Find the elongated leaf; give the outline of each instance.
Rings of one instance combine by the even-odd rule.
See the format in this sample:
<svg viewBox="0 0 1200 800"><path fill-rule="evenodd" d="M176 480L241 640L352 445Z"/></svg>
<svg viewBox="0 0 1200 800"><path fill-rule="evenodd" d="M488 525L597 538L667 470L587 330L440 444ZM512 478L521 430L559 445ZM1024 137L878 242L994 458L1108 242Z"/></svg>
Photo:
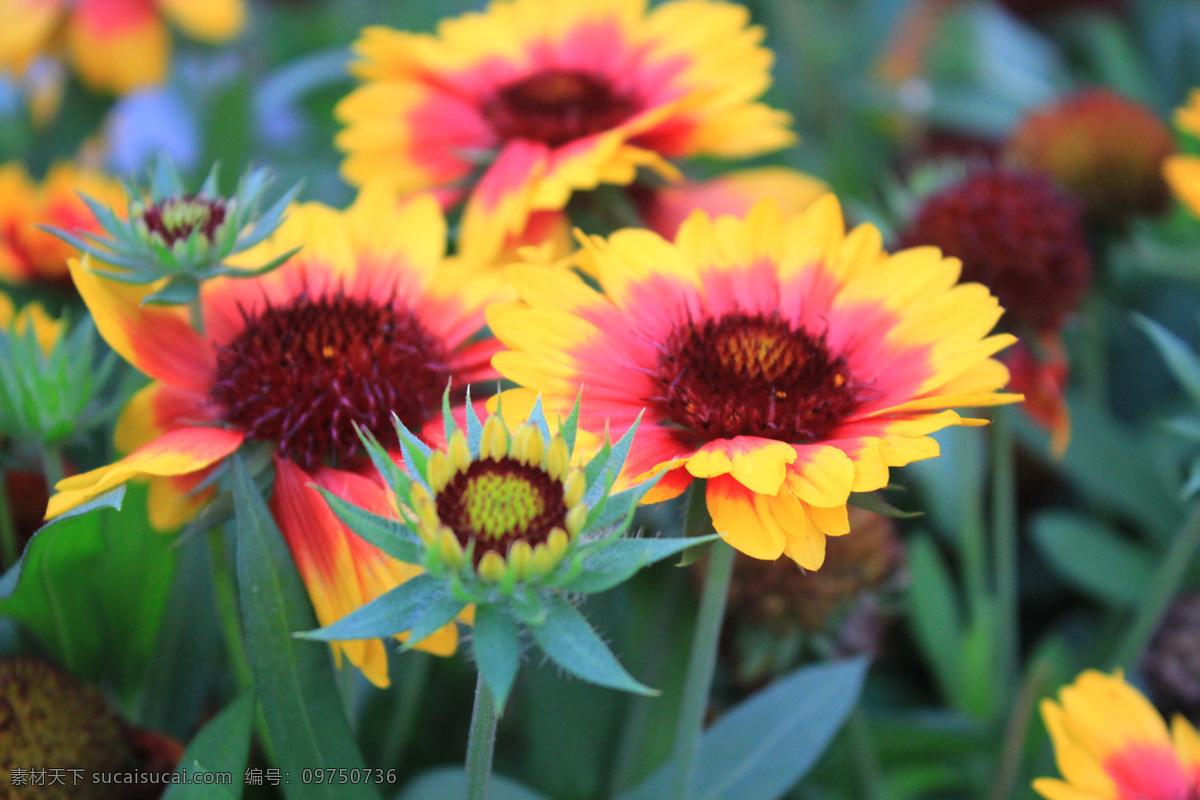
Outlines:
<svg viewBox="0 0 1200 800"><path fill-rule="evenodd" d="M692 800L778 800L799 782L824 751L855 706L866 674L867 662L862 658L804 668L775 682L727 713L706 732L701 740ZM619 800L657 800L669 796L673 768L668 764L640 786L622 796Z"/></svg>
<svg viewBox="0 0 1200 800"><path fill-rule="evenodd" d="M659 692L636 681L618 661L601 638L577 609L566 601L556 595L546 599L546 616L541 625L531 626L530 631L535 641L549 658L569 672L591 683L636 694L655 695Z"/></svg>
<svg viewBox="0 0 1200 800"><path fill-rule="evenodd" d="M498 709L504 708L519 666L520 644L520 632L518 622L492 604L484 604L477 608L471 636L473 654L478 669L494 697Z"/></svg>
<svg viewBox="0 0 1200 800"><path fill-rule="evenodd" d="M391 636L411 630L418 622L431 605L450 595L450 591L442 581L425 572L409 580L329 625L324 627L294 634L297 638L326 641L366 639Z"/></svg>
<svg viewBox="0 0 1200 800"><path fill-rule="evenodd" d="M1141 314L1134 314L1134 323L1146 333L1159 351L1171 372L1187 392L1194 402L1200 403L1200 358L1177 336L1156 322Z"/></svg>
<svg viewBox="0 0 1200 800"><path fill-rule="evenodd" d="M852 493L848 500L849 505L893 518L913 518L922 516L924 512L905 512L892 505L882 494L873 492L866 492L862 493Z"/></svg>
<svg viewBox="0 0 1200 800"><path fill-rule="evenodd" d="M196 783L172 784L163 796L163 800L235 800L241 796L243 786L255 706L254 693L248 690L227 707L198 733L181 757L177 771L185 775L205 773L230 773L233 783L223 785Z"/></svg>
<svg viewBox="0 0 1200 800"><path fill-rule="evenodd" d="M465 601L455 596L449 589L434 597L422 610L416 621L409 630L410 635L404 645L405 649L412 647L445 626L453 622L466 605Z"/></svg>
<svg viewBox="0 0 1200 800"><path fill-rule="evenodd" d="M424 547L414 533L400 522L374 514L350 503L321 487L315 487L325 498L334 514L362 539L401 561L412 564L420 564Z"/></svg>
<svg viewBox="0 0 1200 800"><path fill-rule="evenodd" d="M466 775L462 767L447 767L427 772L416 778L395 800L452 800L466 796ZM543 796L515 782L494 774L488 784L488 800L549 800Z"/></svg>
<svg viewBox="0 0 1200 800"><path fill-rule="evenodd" d="M170 537L151 529L147 517L145 484L114 490L47 523L29 540L22 558L0 581L0 614L14 618L55 657L74 672L89 679L105 679L122 691L137 687L155 648L177 561Z"/></svg>
<svg viewBox="0 0 1200 800"><path fill-rule="evenodd" d="M640 569L696 545L715 541L721 538L717 533L706 537L694 538L623 538L613 541L602 549L586 557L581 572L564 587L571 591L588 594L602 592L627 581Z"/></svg>
<svg viewBox="0 0 1200 800"><path fill-rule="evenodd" d="M961 681L958 673L962 648L963 625L958 613L958 599L945 566L932 540L925 534L913 541L910 551L910 567L913 575L909 590L910 618L919 646L938 678L944 692L950 697L961 697Z"/></svg>
<svg viewBox="0 0 1200 800"><path fill-rule="evenodd" d="M258 494L239 456L231 459L238 534L237 565L247 654L279 769L292 777L283 789L290 800L376 800L379 796L375 788L365 785L307 784L298 779L305 768L366 768L340 703L331 668L330 654L324 645L295 640L291 633L316 627L308 597L288 550L264 502Z"/></svg>
<svg viewBox="0 0 1200 800"><path fill-rule="evenodd" d="M39 541L48 530L56 528L69 521L99 509L108 508L120 511L127 488L123 484L91 500L67 511L42 525L31 537L26 547L26 554L31 553L35 541ZM25 560L23 556L0 579L0 601L7 599L18 587L23 566Z"/></svg>
<svg viewBox="0 0 1200 800"><path fill-rule="evenodd" d="M1098 600L1119 607L1135 605L1150 587L1155 567L1154 554L1132 542L1098 520L1064 512L1047 512L1037 515L1032 522L1032 536L1039 550L1055 573L1080 590Z"/></svg>

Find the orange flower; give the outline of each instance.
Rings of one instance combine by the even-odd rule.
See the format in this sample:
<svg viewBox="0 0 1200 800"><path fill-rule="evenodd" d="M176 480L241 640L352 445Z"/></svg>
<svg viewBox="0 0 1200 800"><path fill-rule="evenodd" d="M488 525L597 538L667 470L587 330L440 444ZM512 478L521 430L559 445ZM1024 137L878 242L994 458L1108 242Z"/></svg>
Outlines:
<svg viewBox="0 0 1200 800"><path fill-rule="evenodd" d="M163 82L170 59L171 43L165 20L169 20L190 37L209 43L225 42L238 34L246 24L244 0L0 0L0 69L22 74L36 57L64 49L81 79L94 89L118 94Z"/></svg>
<svg viewBox="0 0 1200 800"><path fill-rule="evenodd" d="M113 349L155 380L131 399L116 425L116 444L129 455L113 464L61 481L47 511L51 517L129 479L150 478L150 521L161 529L181 525L209 498L206 481L245 440L264 441L274 448L275 480L270 506L295 558L321 624L325 626L419 572L360 540L334 517L310 482L380 514L392 513L388 495L361 451L355 426L367 429L384 442L396 439L390 414L437 440L442 429L441 400L447 384L457 388L495 376L488 363L496 344L471 338L484 325L483 306L502 294L502 275L444 258L446 224L434 199L424 196L399 207L385 186L367 188L345 213L316 204L298 205L270 240L239 255L234 265L259 265L302 244L304 249L278 269L258 278L219 278L203 283L199 302L204 334L196 332L182 307L139 304L156 286L132 286L99 277L73 261L72 275L101 332ZM378 686L387 683L385 650L378 640L335 644ZM451 625L423 643L432 652L453 653L457 639Z"/></svg>
<svg viewBox="0 0 1200 800"><path fill-rule="evenodd" d="M38 225L47 225L73 232L99 232L100 228L87 206L78 195L83 193L110 207L125 207L125 194L119 182L92 170L65 163L53 166L40 186L36 185L19 163L11 162L0 167L0 280L17 283L39 280L69 280L68 260L79 252L55 236L38 229Z"/></svg>

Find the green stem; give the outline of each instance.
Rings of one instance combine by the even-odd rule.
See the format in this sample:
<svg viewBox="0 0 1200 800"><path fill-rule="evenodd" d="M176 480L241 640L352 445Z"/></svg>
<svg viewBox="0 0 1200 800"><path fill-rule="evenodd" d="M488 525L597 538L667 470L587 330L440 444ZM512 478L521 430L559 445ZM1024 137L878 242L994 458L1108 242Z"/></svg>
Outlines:
<svg viewBox="0 0 1200 800"><path fill-rule="evenodd" d="M1115 658L1116 666L1132 669L1157 629L1166 610L1175 595L1200 546L1200 504L1196 504L1180 531L1174 536L1168 549L1157 569L1126 637Z"/></svg>
<svg viewBox="0 0 1200 800"><path fill-rule="evenodd" d="M43 475L47 485L47 491L53 495L55 487L64 477L64 469L61 448L57 447L46 446L42 452Z"/></svg>
<svg viewBox="0 0 1200 800"><path fill-rule="evenodd" d="M466 758L467 786L467 800L485 800L492 767L498 716L494 698L480 674L478 678L471 721Z"/></svg>
<svg viewBox="0 0 1200 800"><path fill-rule="evenodd" d="M1027 674L1009 719L1004 738L1003 750L992 788L987 800L1009 800L1019 777L1026 740L1035 702L1042 690L1043 684L1051 677L1048 662L1043 661L1035 664Z"/></svg>
<svg viewBox="0 0 1200 800"><path fill-rule="evenodd" d="M727 544L719 540L711 549L689 659L672 760L674 771L671 797L675 800L687 800L691 795L701 733L715 669L718 645L733 567L735 551ZM685 529L691 536L701 524L711 529L711 523L705 503L705 484L695 480L690 490Z"/></svg>
<svg viewBox="0 0 1200 800"><path fill-rule="evenodd" d="M864 795L867 800L887 800L888 796L884 784L882 768L866 716L860 704L852 714L849 720L849 730L859 775L859 781L864 791Z"/></svg>
<svg viewBox="0 0 1200 800"><path fill-rule="evenodd" d="M0 574L9 568L20 557L20 545L18 541L16 527L7 494L7 484L4 473L0 471Z"/></svg>
<svg viewBox="0 0 1200 800"><path fill-rule="evenodd" d="M397 707L393 723L389 728L382 743L380 763L387 767L399 769L416 727L425 694L434 656L414 650L404 656L404 674L397 695Z"/></svg>
<svg viewBox="0 0 1200 800"><path fill-rule="evenodd" d="M992 425L992 515L993 553L998 614L998 651L1001 686L1007 689L1015 684L1020 643L1017 563L1018 535L1015 481L1014 439L1010 409L997 408Z"/></svg>
<svg viewBox="0 0 1200 800"><path fill-rule="evenodd" d="M254 685L254 681L243 638L237 591L226 550L223 530L219 525L208 532L213 584L217 608L225 645L238 689L242 690Z"/></svg>
<svg viewBox="0 0 1200 800"><path fill-rule="evenodd" d="M192 326L199 334L203 335L205 330L203 308L199 292L195 296L188 304L189 320Z"/></svg>

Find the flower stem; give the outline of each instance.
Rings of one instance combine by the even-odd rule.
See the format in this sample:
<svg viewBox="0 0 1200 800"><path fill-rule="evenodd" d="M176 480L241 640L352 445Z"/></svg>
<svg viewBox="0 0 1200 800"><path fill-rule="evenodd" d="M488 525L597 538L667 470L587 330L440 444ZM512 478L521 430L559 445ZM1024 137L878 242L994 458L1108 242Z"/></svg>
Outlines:
<svg viewBox="0 0 1200 800"><path fill-rule="evenodd" d="M46 483L48 493L52 495L56 486L64 477L63 459L61 449L57 447L45 446L42 452L43 475Z"/></svg>
<svg viewBox="0 0 1200 800"><path fill-rule="evenodd" d="M992 425L992 518L993 554L998 614L998 648L1000 685L1006 690L1015 684L1020 643L1017 562L1018 541L1013 430L1010 409L997 408Z"/></svg>
<svg viewBox="0 0 1200 800"><path fill-rule="evenodd" d="M681 708L677 726L672 760L674 771L671 797L675 800L687 800L692 792L700 738L715 668L718 644L733 567L735 550L723 541L718 541L711 549L689 660ZM705 485L695 480L690 490L685 527L687 535L695 535L700 527L712 529L705 501Z"/></svg>
<svg viewBox="0 0 1200 800"><path fill-rule="evenodd" d="M1180 584L1200 549L1200 504L1195 504L1181 529L1173 538L1169 547L1157 569L1127 635L1117 653L1114 664L1131 670L1153 636L1169 604L1178 591Z"/></svg>
<svg viewBox="0 0 1200 800"><path fill-rule="evenodd" d="M467 800L485 800L492 766L498 717L498 710L495 705L494 698L480 674L477 679L477 684L471 721L466 759L467 787Z"/></svg>

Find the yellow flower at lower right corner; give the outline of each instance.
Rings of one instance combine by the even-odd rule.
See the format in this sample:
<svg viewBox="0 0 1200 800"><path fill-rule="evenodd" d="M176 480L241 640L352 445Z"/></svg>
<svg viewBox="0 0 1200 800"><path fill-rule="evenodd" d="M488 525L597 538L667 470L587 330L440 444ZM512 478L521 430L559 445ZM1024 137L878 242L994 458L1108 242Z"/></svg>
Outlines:
<svg viewBox="0 0 1200 800"><path fill-rule="evenodd" d="M1042 701L1041 712L1054 744L1056 760L1063 777L1035 779L1033 788L1048 800L1182 800L1195 797L1200 789L1200 737L1190 723L1177 714L1169 728L1152 704L1125 680L1120 670L1110 675L1089 669L1060 691L1058 702L1049 699Z"/></svg>

